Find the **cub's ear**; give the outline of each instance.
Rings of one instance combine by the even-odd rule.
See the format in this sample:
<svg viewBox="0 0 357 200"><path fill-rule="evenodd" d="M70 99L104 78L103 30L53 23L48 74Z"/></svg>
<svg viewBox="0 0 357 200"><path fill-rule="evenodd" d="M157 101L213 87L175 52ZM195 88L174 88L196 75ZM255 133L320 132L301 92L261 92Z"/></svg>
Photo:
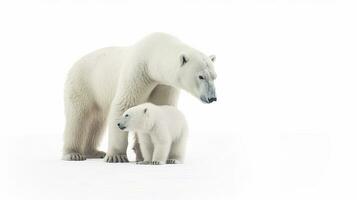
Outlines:
<svg viewBox="0 0 357 200"><path fill-rule="evenodd" d="M188 59L187 55L183 54L181 54L180 57L180 62L181 66L185 65L188 61Z"/></svg>
<svg viewBox="0 0 357 200"><path fill-rule="evenodd" d="M147 108L144 109L144 114L147 113Z"/></svg>
<svg viewBox="0 0 357 200"><path fill-rule="evenodd" d="M213 63L214 61L215 63L216 57L215 55L210 55L209 57Z"/></svg>

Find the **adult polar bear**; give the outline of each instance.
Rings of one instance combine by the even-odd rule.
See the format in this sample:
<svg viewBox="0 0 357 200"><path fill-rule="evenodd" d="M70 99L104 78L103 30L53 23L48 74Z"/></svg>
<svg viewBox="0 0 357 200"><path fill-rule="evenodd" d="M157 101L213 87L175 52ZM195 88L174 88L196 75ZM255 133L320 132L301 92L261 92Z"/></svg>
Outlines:
<svg viewBox="0 0 357 200"><path fill-rule="evenodd" d="M63 160L83 160L87 158L104 158L106 162L127 162L126 150L128 143L127 134L121 134L122 130L117 127L117 122L123 113L129 108L145 102L150 102L160 105L176 105L179 94L179 89L184 89L205 103L210 103L216 100L214 81L216 74L213 66L214 56L207 56L183 43L175 37L162 33L153 33L132 46L128 47L112 47L101 49L87 55L78 61L69 72L65 87L65 105L66 125L64 135ZM109 138L107 154L96 149L98 145L107 123L108 123Z"/></svg>

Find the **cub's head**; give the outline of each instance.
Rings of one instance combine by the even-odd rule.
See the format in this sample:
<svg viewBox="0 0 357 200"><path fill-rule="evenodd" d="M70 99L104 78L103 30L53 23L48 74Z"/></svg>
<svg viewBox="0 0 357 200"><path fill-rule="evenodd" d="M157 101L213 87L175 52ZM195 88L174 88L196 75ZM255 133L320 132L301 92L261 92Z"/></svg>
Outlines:
<svg viewBox="0 0 357 200"><path fill-rule="evenodd" d="M120 129L126 131L130 131L145 130L150 129L152 122L153 121L149 118L149 114L150 110L154 107L152 106L154 105L147 103L130 108L125 112L124 113L119 120L118 124L117 124Z"/></svg>
<svg viewBox="0 0 357 200"><path fill-rule="evenodd" d="M214 65L215 57L214 55L208 56L208 57L196 51L192 50L193 51L182 52L177 59L178 61L177 85L190 93L205 103L211 103L217 100L215 89L214 81L217 75L214 69Z"/></svg>

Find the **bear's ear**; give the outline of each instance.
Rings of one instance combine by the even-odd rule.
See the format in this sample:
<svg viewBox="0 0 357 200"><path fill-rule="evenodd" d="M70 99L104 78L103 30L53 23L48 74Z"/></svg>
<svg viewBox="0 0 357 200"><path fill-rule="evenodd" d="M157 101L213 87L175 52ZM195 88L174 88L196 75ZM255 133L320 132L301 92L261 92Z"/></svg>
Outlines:
<svg viewBox="0 0 357 200"><path fill-rule="evenodd" d="M144 114L148 113L147 112L147 108L144 109Z"/></svg>
<svg viewBox="0 0 357 200"><path fill-rule="evenodd" d="M180 55L180 60L181 66L185 65L188 61L188 59L187 55L183 54Z"/></svg>
<svg viewBox="0 0 357 200"><path fill-rule="evenodd" d="M209 57L212 62L215 62L216 58L216 56L214 55L210 55Z"/></svg>

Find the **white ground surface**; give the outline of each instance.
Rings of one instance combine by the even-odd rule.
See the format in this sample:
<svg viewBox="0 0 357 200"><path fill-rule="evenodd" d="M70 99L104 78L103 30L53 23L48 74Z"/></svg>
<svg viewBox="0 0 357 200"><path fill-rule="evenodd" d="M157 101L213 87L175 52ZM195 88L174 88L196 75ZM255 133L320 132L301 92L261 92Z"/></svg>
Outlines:
<svg viewBox="0 0 357 200"><path fill-rule="evenodd" d="M10 151L6 164L7 169L0 180L1 184L7 183L4 189L0 194L5 195L2 199L85 199L202 199L234 199L236 182L237 164L233 158L234 151L226 154L200 149L190 156L185 164L179 165L145 166L133 163L119 164L109 164L97 159L75 162L64 161L60 160L59 142L62 138L51 137L44 135L35 135L30 137L22 136L9 138L8 146L19 146L16 151ZM206 141L207 142L221 143L221 141Z"/></svg>
<svg viewBox="0 0 357 200"><path fill-rule="evenodd" d="M317 133L291 133L278 135L273 133L259 134L259 128L253 128L257 132L243 133L237 136L232 132L223 132L219 133L222 137L215 137L217 133L209 132L191 132L187 163L180 165L144 166L132 163L120 164L109 164L99 160L90 160L74 162L60 160L61 152L61 135L38 134L10 136L3 137L1 141L1 151L6 153L1 162L0 199L12 200L43 199L67 200L78 199L154 199L246 199L290 199L294 200L307 199L355 199L356 175L356 164L354 156L356 151L355 141L345 141L345 135ZM203 135L207 135L204 140L199 138Z"/></svg>

